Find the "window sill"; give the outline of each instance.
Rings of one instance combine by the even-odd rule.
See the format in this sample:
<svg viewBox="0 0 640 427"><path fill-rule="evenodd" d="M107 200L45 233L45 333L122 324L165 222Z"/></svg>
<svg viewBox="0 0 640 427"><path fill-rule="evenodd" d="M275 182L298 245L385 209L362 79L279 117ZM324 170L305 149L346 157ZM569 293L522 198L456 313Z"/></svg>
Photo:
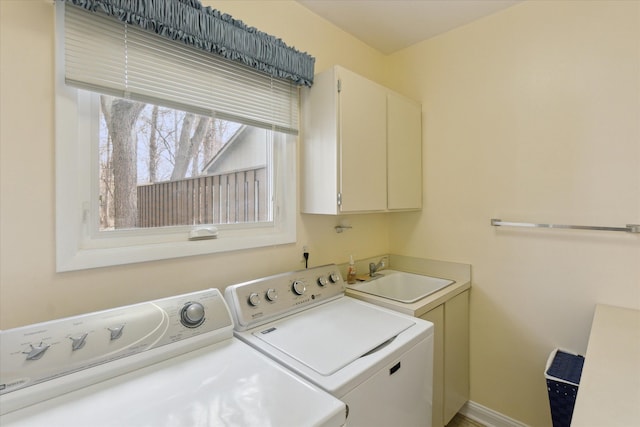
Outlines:
<svg viewBox="0 0 640 427"><path fill-rule="evenodd" d="M219 238L204 240L183 240L179 241L129 246L123 245L116 247L73 248L63 248L59 243L56 267L57 272L61 272L120 265L192 256L218 253L292 243L296 240L295 229L280 230L270 227L266 229L245 230L227 233L233 236L227 236L221 231Z"/></svg>

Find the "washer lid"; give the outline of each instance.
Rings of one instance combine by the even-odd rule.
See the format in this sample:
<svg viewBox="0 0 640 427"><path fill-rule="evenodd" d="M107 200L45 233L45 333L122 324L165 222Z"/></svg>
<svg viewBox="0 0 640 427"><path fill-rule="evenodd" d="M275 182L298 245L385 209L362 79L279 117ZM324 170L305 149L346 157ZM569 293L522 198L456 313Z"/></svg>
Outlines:
<svg viewBox="0 0 640 427"><path fill-rule="evenodd" d="M410 319L392 314L374 307L361 304L354 300L345 297L273 323L253 332L254 336L285 353L323 376L329 376L361 357L391 340L399 334L416 324Z"/></svg>

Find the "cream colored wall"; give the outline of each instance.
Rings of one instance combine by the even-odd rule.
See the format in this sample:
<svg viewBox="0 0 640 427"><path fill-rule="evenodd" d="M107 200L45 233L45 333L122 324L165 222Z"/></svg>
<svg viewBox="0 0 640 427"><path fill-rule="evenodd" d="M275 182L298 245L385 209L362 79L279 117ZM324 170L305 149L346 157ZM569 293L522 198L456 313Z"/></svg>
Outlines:
<svg viewBox="0 0 640 427"><path fill-rule="evenodd" d="M277 247L59 274L55 273L53 97L53 7L48 0L26 1L0 0L0 329L211 287L301 267L302 245L309 245L312 265L346 261L350 252L358 259L388 252L473 264L471 400L532 425L550 425L543 376L544 362L551 348L559 346L584 352L595 302L640 308L640 241L637 236L553 230L497 230L489 226L489 218L612 225L640 222L640 13L638 2L527 2L386 58L291 1L218 1L208 3L317 57L316 72L338 63L372 79L387 82L397 90L422 101L424 108L424 210L418 213L349 216L353 229L337 235L333 230L338 218L299 215L297 244Z"/></svg>
<svg viewBox="0 0 640 427"><path fill-rule="evenodd" d="M640 1L531 1L401 51L390 58L389 80L398 90L422 100L424 113L424 211L392 216L390 228L390 252L472 264L471 329L471 400L533 426L551 425L543 373L546 357L555 346L585 353L595 303L640 308L640 235L584 231L497 229L489 225L491 217L522 221L614 226L640 222Z"/></svg>
<svg viewBox="0 0 640 427"><path fill-rule="evenodd" d="M298 217L298 240L296 244L223 254L178 259L58 274L55 270L54 201L54 180L53 39L53 2L46 0L23 1L0 0L0 317L0 328L4 329L52 319L176 294L209 287L219 287L270 274L302 268L302 246L309 245L311 265L348 261L349 252L360 259L386 252L388 245L387 221L385 215L355 216L350 219L353 229L341 234L334 233L337 218L302 215ZM285 42L317 57L316 71L336 63L341 63L373 78L380 78L384 57L347 34L331 26L294 2L268 1L208 3L266 32L282 37Z"/></svg>

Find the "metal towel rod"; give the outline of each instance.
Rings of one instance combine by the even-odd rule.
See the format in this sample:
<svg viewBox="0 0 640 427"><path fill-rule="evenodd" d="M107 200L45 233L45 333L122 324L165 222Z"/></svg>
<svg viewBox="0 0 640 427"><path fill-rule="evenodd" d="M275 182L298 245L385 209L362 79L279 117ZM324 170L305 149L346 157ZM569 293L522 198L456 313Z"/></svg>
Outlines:
<svg viewBox="0 0 640 427"><path fill-rule="evenodd" d="M609 231L635 233L640 233L640 224L627 224L626 227L613 227L591 226L574 225L552 224L543 224L519 222L502 221L501 219L491 219L491 226L511 226L518 227L541 228L575 229L583 230Z"/></svg>

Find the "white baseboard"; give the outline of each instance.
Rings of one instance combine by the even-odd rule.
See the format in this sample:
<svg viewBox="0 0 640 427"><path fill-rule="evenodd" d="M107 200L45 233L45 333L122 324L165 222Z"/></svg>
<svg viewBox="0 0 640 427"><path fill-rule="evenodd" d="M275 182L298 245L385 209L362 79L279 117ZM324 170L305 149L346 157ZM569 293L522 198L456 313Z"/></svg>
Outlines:
<svg viewBox="0 0 640 427"><path fill-rule="evenodd" d="M478 422L489 427L528 427L527 425L481 405L469 400L461 409L459 412L466 417Z"/></svg>

